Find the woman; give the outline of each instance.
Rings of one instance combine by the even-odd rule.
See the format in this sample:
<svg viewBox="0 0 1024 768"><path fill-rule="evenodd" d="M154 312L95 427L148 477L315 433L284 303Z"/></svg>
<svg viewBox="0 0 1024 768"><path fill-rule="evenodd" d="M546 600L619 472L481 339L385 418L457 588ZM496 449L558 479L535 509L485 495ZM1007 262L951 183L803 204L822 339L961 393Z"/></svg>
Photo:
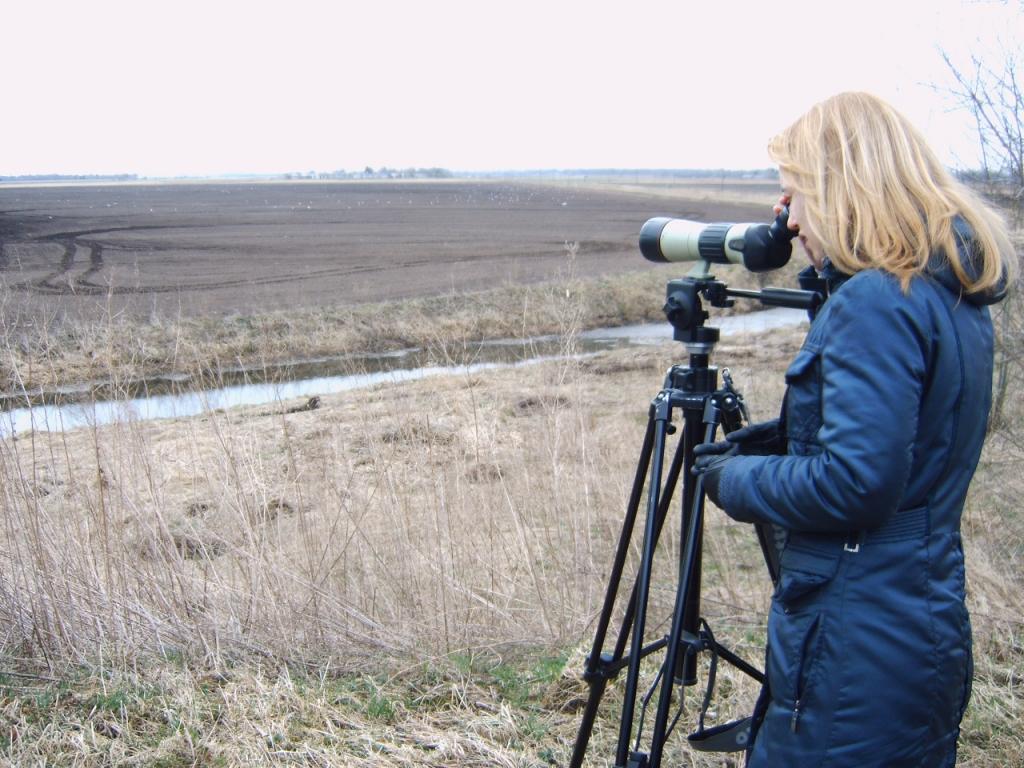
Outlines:
<svg viewBox="0 0 1024 768"><path fill-rule="evenodd" d="M878 97L846 92L817 105L771 142L768 150L779 167L788 216L816 270L828 280L830 295L786 375L788 390L777 440L771 422L732 434L727 442L704 447L697 464L709 497L737 521L771 523L786 532L780 574L769 615L766 684L757 708L750 767L857 766L952 766L972 674L970 627L966 606L960 520L967 490L981 451L991 399L993 341L988 306L1000 300L1016 270L1016 257L1000 218L949 175L906 119ZM754 455L781 444L786 455Z"/></svg>

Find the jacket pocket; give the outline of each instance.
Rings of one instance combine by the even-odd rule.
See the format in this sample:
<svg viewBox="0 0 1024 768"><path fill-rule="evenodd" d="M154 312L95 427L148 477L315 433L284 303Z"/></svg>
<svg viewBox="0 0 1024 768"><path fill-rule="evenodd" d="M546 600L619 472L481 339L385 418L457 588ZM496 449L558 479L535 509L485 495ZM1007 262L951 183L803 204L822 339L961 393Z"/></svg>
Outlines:
<svg viewBox="0 0 1024 768"><path fill-rule="evenodd" d="M799 352L786 371L785 377L788 387L786 399L786 432L797 453L804 453L800 445L815 442L818 431L822 425L822 387L820 354L816 348L804 346Z"/></svg>
<svg viewBox="0 0 1024 768"><path fill-rule="evenodd" d="M813 684L817 660L820 655L825 629L824 591L836 576L840 562L839 550L816 551L810 547L800 548L800 534L794 534L781 556L779 581L774 594L768 630L769 634L768 675L772 698L790 714L790 731L797 732L809 700L813 700Z"/></svg>
<svg viewBox="0 0 1024 768"><path fill-rule="evenodd" d="M768 679L772 697L789 714L789 730L796 734L809 704L813 704L814 679L824 637L825 617L823 613L811 612L796 615L774 612L769 627Z"/></svg>
<svg viewBox="0 0 1024 768"><path fill-rule="evenodd" d="M785 614L798 608L803 601L811 599L817 591L832 580L838 571L840 560L840 551L838 547L830 548L819 551L800 545L801 534L791 533L790 538L780 557L780 573L774 596Z"/></svg>
<svg viewBox="0 0 1024 768"><path fill-rule="evenodd" d="M799 729L799 720L805 701L805 696L809 688L809 678L813 662L817 657L818 646L821 636L821 630L822 618L821 614L815 614L800 646L796 669L794 678L795 690L790 729L795 734Z"/></svg>

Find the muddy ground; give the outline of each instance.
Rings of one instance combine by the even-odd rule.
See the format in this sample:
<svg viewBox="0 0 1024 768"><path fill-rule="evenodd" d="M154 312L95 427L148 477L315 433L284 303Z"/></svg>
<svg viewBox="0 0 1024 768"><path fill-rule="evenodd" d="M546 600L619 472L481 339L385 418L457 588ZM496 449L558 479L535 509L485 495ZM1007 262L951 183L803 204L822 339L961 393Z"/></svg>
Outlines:
<svg viewBox="0 0 1024 768"><path fill-rule="evenodd" d="M372 302L466 291L554 278L566 269L566 243L578 242L577 274L592 275L651 269L636 249L639 228L650 216L665 215L709 221L763 221L772 193L756 190L767 202L761 205L716 199L684 199L660 189L594 187L572 183L549 184L448 180L435 182L263 182L0 187L0 281L10 289L0 310L7 317L29 313L52 317L94 316L99 311L153 317L247 314L283 309Z"/></svg>

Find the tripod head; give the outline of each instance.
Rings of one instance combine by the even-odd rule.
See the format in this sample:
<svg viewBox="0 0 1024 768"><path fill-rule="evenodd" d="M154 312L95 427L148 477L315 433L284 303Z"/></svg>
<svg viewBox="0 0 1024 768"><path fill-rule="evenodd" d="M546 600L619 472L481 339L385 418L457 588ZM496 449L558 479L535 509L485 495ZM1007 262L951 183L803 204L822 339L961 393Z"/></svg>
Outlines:
<svg viewBox="0 0 1024 768"><path fill-rule="evenodd" d="M663 308L667 318L674 328L673 338L684 343L692 355L709 355L720 336L719 329L703 325L710 315L703 309L702 296L714 307L725 308L733 306L737 297L756 300L766 306L782 306L814 312L824 301L822 294L812 291L777 288L766 288L760 291L741 289L733 289L709 275L705 277L687 277L669 281L666 290L666 301Z"/></svg>
<svg viewBox="0 0 1024 768"><path fill-rule="evenodd" d="M683 342L691 354L709 354L719 339L719 329L703 325L709 316L701 301L701 293L709 288L715 281L708 279L683 278L669 281L666 290L666 300L663 310L674 330L673 339Z"/></svg>

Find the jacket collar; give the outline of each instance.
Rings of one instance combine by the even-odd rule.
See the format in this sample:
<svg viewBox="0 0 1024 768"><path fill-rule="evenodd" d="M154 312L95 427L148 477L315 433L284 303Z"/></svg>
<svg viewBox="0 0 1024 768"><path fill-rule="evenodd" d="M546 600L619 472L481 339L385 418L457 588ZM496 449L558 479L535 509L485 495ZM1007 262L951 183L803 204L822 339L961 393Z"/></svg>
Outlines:
<svg viewBox="0 0 1024 768"><path fill-rule="evenodd" d="M1002 278L996 286L985 291L967 292L954 271L945 253L938 251L932 254L925 268L924 273L962 300L978 306L993 305L1005 298L1008 288L1005 270ZM836 292L850 276L838 270L826 256L821 272L809 266L800 272L798 277L801 288L808 290L816 290L826 298ZM953 223L960 262L970 278L976 277L980 269L973 231L968 223L958 216Z"/></svg>
<svg viewBox="0 0 1024 768"><path fill-rule="evenodd" d="M978 306L992 305L1004 299L1008 289L1005 268L1002 278L996 286L985 291L967 292L953 270L949 260L944 252L935 252L931 256L925 270L926 274L934 279L961 299ZM959 216L953 222L954 232L957 243L959 261L968 276L973 279L977 276L981 268L978 258L977 247L973 231L968 223Z"/></svg>

